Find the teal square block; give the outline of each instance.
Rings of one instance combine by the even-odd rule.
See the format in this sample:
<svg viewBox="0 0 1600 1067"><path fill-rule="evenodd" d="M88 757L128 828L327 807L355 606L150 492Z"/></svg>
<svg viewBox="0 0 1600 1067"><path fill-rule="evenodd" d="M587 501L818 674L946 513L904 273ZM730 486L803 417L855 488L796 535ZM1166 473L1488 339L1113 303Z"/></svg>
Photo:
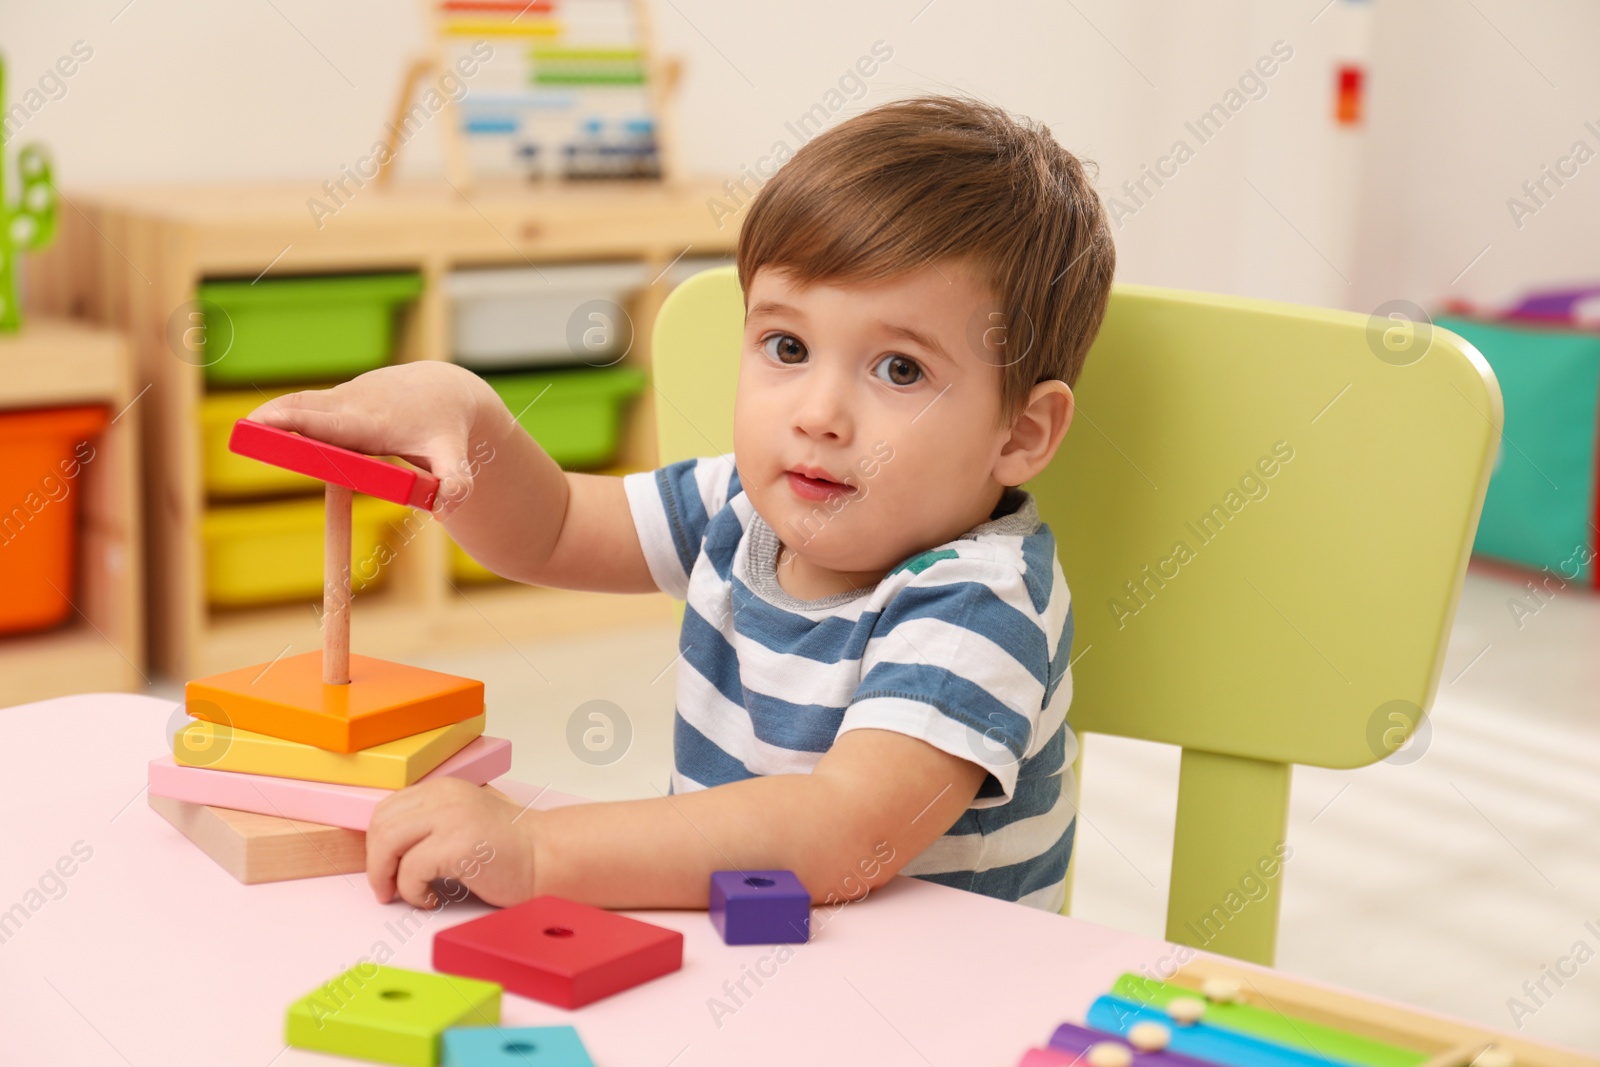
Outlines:
<svg viewBox="0 0 1600 1067"><path fill-rule="evenodd" d="M444 1067L593 1067L593 1063L575 1029L569 1026L515 1028L481 1027L450 1029L443 1035Z"/></svg>

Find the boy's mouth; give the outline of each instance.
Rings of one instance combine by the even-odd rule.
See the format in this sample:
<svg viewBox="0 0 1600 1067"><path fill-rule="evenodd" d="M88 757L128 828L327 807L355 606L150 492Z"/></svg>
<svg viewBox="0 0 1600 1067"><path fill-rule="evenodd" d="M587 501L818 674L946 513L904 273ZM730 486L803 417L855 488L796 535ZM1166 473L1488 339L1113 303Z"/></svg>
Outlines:
<svg viewBox="0 0 1600 1067"><path fill-rule="evenodd" d="M857 491L853 486L837 481L829 477L826 472L818 468L801 467L785 470L785 477L791 489L796 495L809 500L825 500L836 496L853 494Z"/></svg>

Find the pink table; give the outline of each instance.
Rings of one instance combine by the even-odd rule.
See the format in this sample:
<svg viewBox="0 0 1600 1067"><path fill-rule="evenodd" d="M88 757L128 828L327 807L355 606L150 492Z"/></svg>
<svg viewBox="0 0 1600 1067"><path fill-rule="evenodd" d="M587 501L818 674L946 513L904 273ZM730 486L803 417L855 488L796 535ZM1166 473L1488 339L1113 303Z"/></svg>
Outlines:
<svg viewBox="0 0 1600 1067"><path fill-rule="evenodd" d="M361 875L241 886L148 808L143 791L147 762L162 753L174 705L150 697L100 694L64 698L0 711L7 761L0 779L0 910L0 1062L17 1063L259 1067L345 1062L285 1048L282 1035L285 1006L364 957L428 971L432 932L487 910L477 902L452 905L408 925L409 905L377 905ZM735 1064L1011 1065L1064 1019L1081 1022L1088 1004L1126 970L1162 971L1172 945L902 877L860 903L813 912L814 940L780 962L773 947L724 946L703 912L634 913L686 935L682 971L572 1013L507 994L505 1025L575 1024L600 1067ZM531 799L537 788L496 783L520 800Z"/></svg>

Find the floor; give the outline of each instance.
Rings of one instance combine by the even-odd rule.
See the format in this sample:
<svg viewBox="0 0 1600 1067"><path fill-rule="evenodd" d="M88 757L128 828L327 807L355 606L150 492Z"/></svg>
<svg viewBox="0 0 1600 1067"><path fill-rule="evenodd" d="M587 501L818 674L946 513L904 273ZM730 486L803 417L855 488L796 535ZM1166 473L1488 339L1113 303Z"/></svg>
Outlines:
<svg viewBox="0 0 1600 1067"><path fill-rule="evenodd" d="M1517 579L1475 568L1468 575L1428 735L1379 764L1355 772L1295 771L1278 962L1284 969L1543 1039L1600 1052L1600 869L1600 595L1576 590L1562 592L1531 615L1509 607L1522 590ZM514 776L597 799L651 796L666 790L677 639L666 625L618 631L601 636L438 655L422 664L486 680L492 731L514 740ZM1087 739L1073 913L1076 917L1156 937L1162 936L1177 775L1176 749L1096 735Z"/></svg>

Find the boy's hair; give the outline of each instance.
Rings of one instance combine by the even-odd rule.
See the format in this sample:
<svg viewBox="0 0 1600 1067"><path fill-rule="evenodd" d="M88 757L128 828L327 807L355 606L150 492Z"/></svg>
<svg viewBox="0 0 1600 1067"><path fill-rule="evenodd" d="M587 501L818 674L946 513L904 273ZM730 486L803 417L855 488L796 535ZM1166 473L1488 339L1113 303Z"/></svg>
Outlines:
<svg viewBox="0 0 1600 1067"><path fill-rule="evenodd" d="M968 343L986 359L981 338L991 326L1002 326L1000 423L1013 419L1035 383L1055 379L1074 384L1103 318L1115 263L1115 250L1102 204L1079 159L1060 145L1046 128L969 97L935 95L890 102L856 116L808 141L758 192L740 231L737 253L739 280L746 292L760 267L782 268L799 284L883 281L932 262L954 259L969 261L997 300L1002 318L970 328Z"/></svg>

